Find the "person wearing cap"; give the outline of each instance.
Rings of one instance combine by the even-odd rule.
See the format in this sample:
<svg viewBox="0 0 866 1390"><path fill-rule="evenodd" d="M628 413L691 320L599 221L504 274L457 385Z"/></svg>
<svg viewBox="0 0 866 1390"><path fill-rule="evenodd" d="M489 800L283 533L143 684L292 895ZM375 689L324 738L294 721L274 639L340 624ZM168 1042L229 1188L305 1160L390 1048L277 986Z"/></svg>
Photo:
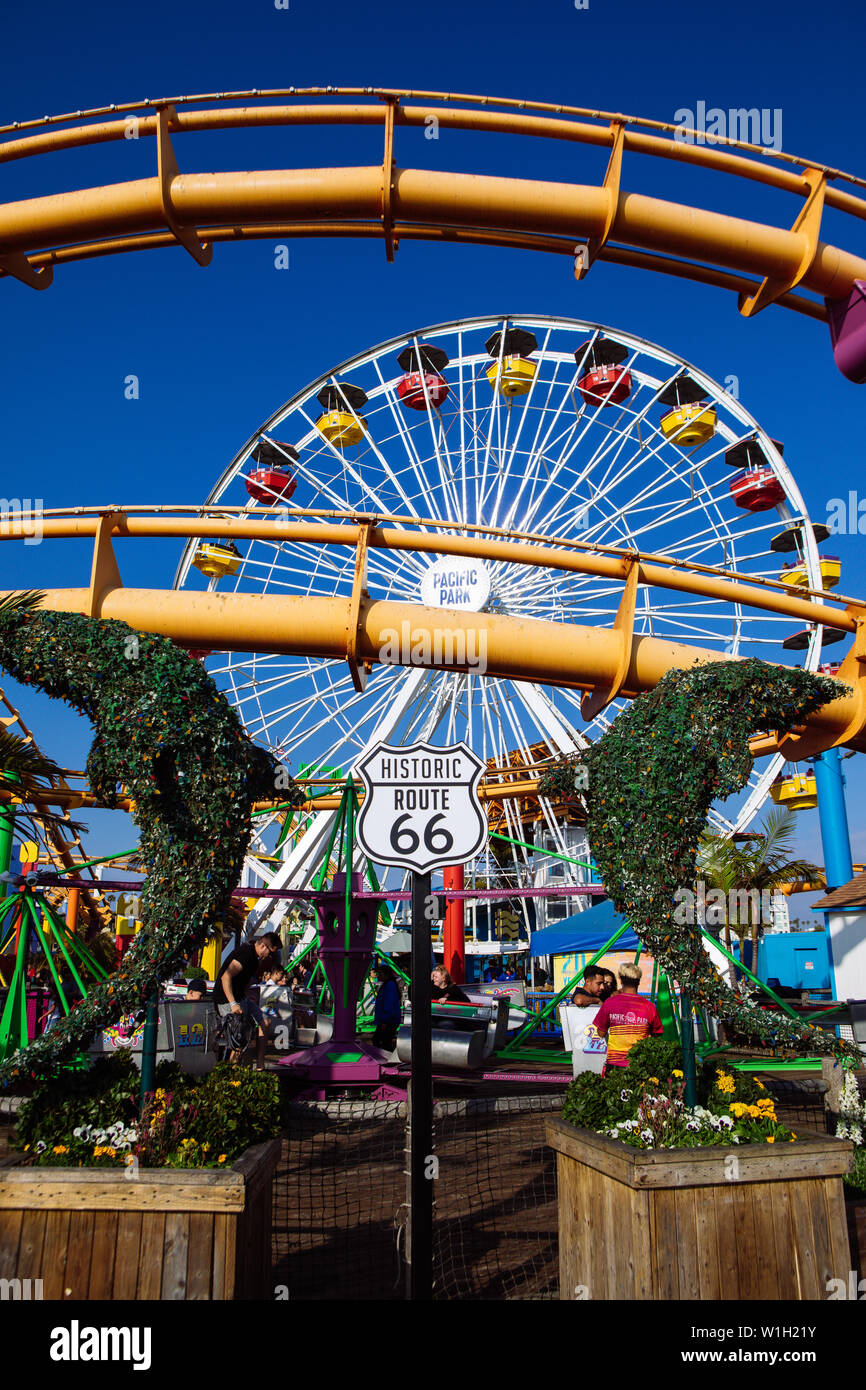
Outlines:
<svg viewBox="0 0 866 1390"><path fill-rule="evenodd" d="M223 1017L230 1013L243 1016L254 1024L257 1030L256 1069L263 1070L268 1030L260 1006L246 996L246 990L264 968L272 969L280 964L280 937L274 932L267 932L233 951L222 965L218 973L213 993L213 1002L219 1016ZM232 1064L240 1063L243 1053L243 1049L231 1051L229 1059Z"/></svg>

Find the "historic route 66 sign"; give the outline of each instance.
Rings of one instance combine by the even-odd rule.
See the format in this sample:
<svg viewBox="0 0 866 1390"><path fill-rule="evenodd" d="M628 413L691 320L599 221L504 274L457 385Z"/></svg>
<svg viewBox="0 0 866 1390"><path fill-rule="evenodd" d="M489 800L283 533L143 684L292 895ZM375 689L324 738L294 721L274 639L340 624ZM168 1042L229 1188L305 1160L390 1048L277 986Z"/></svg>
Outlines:
<svg viewBox="0 0 866 1390"><path fill-rule="evenodd" d="M365 853L376 863L409 868L423 874L437 867L461 863L476 857L485 843L487 826L476 790L485 765L463 742L442 748L422 742L396 747L378 744L356 764L366 792L357 827L358 840Z"/></svg>

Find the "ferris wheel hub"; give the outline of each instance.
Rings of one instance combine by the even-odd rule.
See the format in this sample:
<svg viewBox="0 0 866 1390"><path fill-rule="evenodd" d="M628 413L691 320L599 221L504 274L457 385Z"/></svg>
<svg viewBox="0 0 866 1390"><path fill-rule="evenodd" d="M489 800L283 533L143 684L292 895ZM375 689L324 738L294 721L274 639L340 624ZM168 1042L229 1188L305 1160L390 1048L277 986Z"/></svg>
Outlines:
<svg viewBox="0 0 866 1390"><path fill-rule="evenodd" d="M436 560L427 567L420 584L420 599L425 606L479 612L483 610L490 596L491 580L489 571L482 561L457 557Z"/></svg>

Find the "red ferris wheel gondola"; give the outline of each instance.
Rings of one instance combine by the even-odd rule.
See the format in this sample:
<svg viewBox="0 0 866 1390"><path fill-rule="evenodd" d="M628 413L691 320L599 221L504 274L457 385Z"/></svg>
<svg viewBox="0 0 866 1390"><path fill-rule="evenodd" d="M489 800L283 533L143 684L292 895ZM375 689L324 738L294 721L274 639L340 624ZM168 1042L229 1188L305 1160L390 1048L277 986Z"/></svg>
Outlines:
<svg viewBox="0 0 866 1390"><path fill-rule="evenodd" d="M630 372L620 365L629 354L624 345L600 335L594 342L581 344L573 355L582 371L577 383L578 390L587 405L607 407L621 404L632 392L633 382Z"/></svg>
<svg viewBox="0 0 866 1390"><path fill-rule="evenodd" d="M743 439L727 449L724 456L727 465L741 470L730 480L729 487L733 499L738 507L753 512L769 510L785 500L785 494L781 483L768 463L766 457L756 439ZM772 441L781 455L784 447L776 441Z"/></svg>
<svg viewBox="0 0 866 1390"><path fill-rule="evenodd" d="M431 405L438 410L449 394L449 387L441 373L449 361L448 354L442 349L428 344L420 343L408 346L400 353L397 360L404 373L397 385L397 394L403 406L420 411L426 411Z"/></svg>
<svg viewBox="0 0 866 1390"><path fill-rule="evenodd" d="M288 500L296 490L297 482L295 477L286 467L287 462L298 460L298 452L292 445L262 438L253 450L251 458L258 465L245 479L247 491L253 499L266 505L274 505L280 501Z"/></svg>

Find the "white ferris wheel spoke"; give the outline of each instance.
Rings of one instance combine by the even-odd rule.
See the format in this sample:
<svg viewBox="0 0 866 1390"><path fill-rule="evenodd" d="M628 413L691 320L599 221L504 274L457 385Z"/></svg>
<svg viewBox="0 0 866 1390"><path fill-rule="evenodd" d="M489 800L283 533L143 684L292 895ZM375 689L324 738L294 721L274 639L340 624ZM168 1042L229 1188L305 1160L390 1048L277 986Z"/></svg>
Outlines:
<svg viewBox="0 0 866 1390"><path fill-rule="evenodd" d="M540 317L476 319L405 336L345 363L278 410L226 470L208 504L237 495L256 437L292 443L300 457L287 454L285 468L296 480L293 508L404 515L425 531L425 519L444 523L443 534L468 524L514 531L545 545L545 537L666 555L674 564L701 564L753 579L777 577L778 563L768 544L779 527L807 514L790 473L751 415L710 380L666 351L617 330ZM363 693L355 690L344 662L304 658L226 654L208 666L255 736L305 765L346 769L387 729L394 740L466 738L492 766L536 765L603 735L626 703L619 699L588 723L580 714L581 692L433 669L375 666ZM640 585L634 631L735 654L742 650L784 660L779 643L795 621L714 598ZM621 582L577 571L553 571L485 559L490 611L519 619L613 625L622 593ZM288 541L242 541L242 563L233 579L208 584L214 590L324 597L352 593L356 549ZM714 437L692 450L661 432L658 396L681 374L697 380L718 416ZM785 500L765 514L744 513L731 498L725 452L742 440L754 440L785 491ZM618 406L584 401L576 386L586 369L586 349L601 333L624 344L633 390ZM415 604L435 553L373 549L368 554L367 581L370 594ZM408 409L397 395L398 353L429 341L446 348L448 396L433 408L425 373L420 374L426 409ZM361 385L368 402L357 412L344 397L341 407L368 426L357 445L340 450L316 430L315 395L323 383ZM524 326L536 335L535 370L524 395L506 399L485 371L503 363L505 326ZM284 840L285 863L274 871L300 881L323 851L329 813L320 812L301 836L300 823ZM743 826L757 813L778 759L756 768L733 820L713 807L713 826ZM491 882L525 882L533 854L512 844L494 860L489 849L481 859ZM499 820L513 841L526 841L517 803L504 799ZM565 828L544 798L537 803L538 824L562 847ZM256 831L257 856L264 856L276 822L266 817ZM198 584L188 546L176 582ZM808 577L817 588L816 552L810 536L806 545ZM493 332L501 334L498 361L483 346ZM804 658L814 667L821 646L817 631ZM257 877L270 861L256 856Z"/></svg>

